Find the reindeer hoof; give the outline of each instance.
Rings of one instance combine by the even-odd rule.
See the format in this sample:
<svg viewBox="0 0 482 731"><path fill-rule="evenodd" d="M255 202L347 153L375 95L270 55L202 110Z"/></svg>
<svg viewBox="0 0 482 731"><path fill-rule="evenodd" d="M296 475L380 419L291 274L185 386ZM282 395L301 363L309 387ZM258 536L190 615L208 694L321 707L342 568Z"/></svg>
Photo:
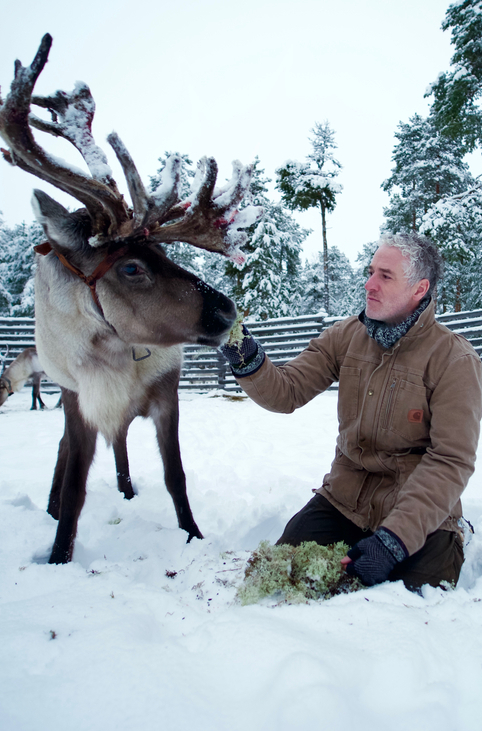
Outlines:
<svg viewBox="0 0 482 731"><path fill-rule="evenodd" d="M195 524L194 528L188 531L188 536L187 543L190 543L193 538L203 539L204 537L196 525Z"/></svg>

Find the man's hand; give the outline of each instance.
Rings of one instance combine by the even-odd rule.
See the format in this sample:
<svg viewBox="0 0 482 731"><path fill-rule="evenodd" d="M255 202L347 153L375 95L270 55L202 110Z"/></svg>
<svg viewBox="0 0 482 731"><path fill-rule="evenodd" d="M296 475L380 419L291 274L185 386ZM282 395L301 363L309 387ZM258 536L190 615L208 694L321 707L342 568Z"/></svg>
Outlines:
<svg viewBox="0 0 482 731"><path fill-rule="evenodd" d="M347 556L341 562L346 568L348 574L359 578L361 582L367 586L371 586L386 581L397 563L408 557L408 552L402 541L390 530L380 527L371 537L361 540L347 552Z"/></svg>
<svg viewBox="0 0 482 731"><path fill-rule="evenodd" d="M234 326L229 339L226 344L220 346L219 350L229 363L233 373L237 379L247 376L251 376L259 370L263 364L265 359L265 354L262 347L251 334L244 324L241 326Z"/></svg>
<svg viewBox="0 0 482 731"><path fill-rule="evenodd" d="M258 344L244 324L242 326L242 336L237 340L230 340L225 344L220 346L219 350L231 366L244 366L255 356L258 351Z"/></svg>

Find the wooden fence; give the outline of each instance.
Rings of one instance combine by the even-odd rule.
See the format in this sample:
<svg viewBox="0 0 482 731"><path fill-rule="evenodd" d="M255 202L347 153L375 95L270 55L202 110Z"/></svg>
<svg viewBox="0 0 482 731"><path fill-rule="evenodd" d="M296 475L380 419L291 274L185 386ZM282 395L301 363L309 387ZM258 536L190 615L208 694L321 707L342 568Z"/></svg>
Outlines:
<svg viewBox="0 0 482 731"><path fill-rule="evenodd" d="M311 339L316 337L335 322L344 319L339 317L327 317L319 314L289 318L280 318L261 321L247 321L247 325L254 336L258 339L273 362L278 365L282 365L302 351L308 344ZM187 390L204 391L219 389L227 391L240 391L239 387L236 383L226 362L219 352L215 349L203 346L188 345L184 346L184 361L179 389ZM0 318L0 354L4 354L8 345L7 365L25 348L34 346L34 334L35 322L33 318ZM437 320L453 331L465 336L482 357L482 310L437 315Z"/></svg>

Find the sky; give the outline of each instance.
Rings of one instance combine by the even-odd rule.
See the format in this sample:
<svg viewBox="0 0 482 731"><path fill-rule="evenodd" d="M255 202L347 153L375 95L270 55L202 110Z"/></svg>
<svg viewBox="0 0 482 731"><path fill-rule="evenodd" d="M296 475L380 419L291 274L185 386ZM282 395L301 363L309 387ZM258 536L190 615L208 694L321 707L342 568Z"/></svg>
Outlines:
<svg viewBox="0 0 482 731"><path fill-rule="evenodd" d="M30 65L44 32L49 32L54 40L48 64L37 83L36 93L49 94L60 88L70 92L78 79L89 84L97 104L93 135L106 152L120 189L127 192L122 173L105 138L114 128L128 148L145 182L157 171L157 159L167 151L186 153L195 161L205 155L217 158L220 181L230 177L233 159L248 164L258 156L268 178L275 179L275 170L288 159L304 160L310 151L310 132L316 122L330 122L338 147L335 153L343 168L338 179L343 186L335 212L328 217L328 245L335 245L353 261L365 243L377 240L388 196L379 187L390 175L396 127L416 113L426 115L429 107L423 93L440 72L449 68L452 52L449 33L440 30L449 0L337 0L195 0L119 1L113 4L90 0L74 5L56 0L26 0L8 8L8 33L3 34L0 52L0 83L4 97L12 80L14 59ZM0 160L0 210L7 225L33 220L30 203L32 187L41 187L67 206L78 207L72 199ZM295 214L300 225L313 230L303 250L309 258L321 249L321 215L315 210ZM84 165L77 152L66 142L35 133L46 149L80 167ZM272 184L272 199L280 199Z"/></svg>

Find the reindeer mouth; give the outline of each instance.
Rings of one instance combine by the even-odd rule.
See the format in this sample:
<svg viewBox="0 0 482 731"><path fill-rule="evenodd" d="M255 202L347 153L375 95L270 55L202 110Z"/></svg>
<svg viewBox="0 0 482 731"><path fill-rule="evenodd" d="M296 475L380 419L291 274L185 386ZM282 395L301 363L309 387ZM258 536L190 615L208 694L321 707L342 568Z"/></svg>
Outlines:
<svg viewBox="0 0 482 731"><path fill-rule="evenodd" d="M197 344L216 348L220 346L225 340L229 331L229 328L222 333L217 336L212 336L202 335L197 338Z"/></svg>
<svg viewBox="0 0 482 731"><path fill-rule="evenodd" d="M202 334L198 335L197 342L200 344L218 347L225 339L235 321L237 312L233 301L224 295L212 289L204 299L201 318Z"/></svg>

